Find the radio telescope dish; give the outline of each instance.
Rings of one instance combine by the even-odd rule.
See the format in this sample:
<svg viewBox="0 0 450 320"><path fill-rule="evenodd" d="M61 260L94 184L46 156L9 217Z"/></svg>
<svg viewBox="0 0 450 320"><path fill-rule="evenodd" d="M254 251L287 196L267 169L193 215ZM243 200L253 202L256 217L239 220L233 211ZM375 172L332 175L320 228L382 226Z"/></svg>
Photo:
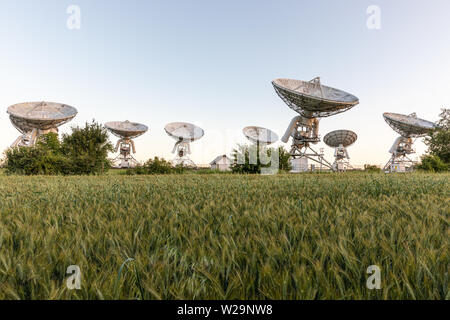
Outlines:
<svg viewBox="0 0 450 320"><path fill-rule="evenodd" d="M308 166L308 159L332 169L332 165L323 158L323 153L314 150L310 145L320 143L319 128L319 118L331 116L340 113L344 112L359 104L359 99L355 96L344 91L322 85L319 76L310 81L305 81L289 79L277 79L272 82L273 87L280 98L292 109L300 115L292 119L290 124L281 140L286 143L292 137L293 142L290 153L292 158L294 172L296 167L302 167L301 171L307 170Z"/></svg>
<svg viewBox="0 0 450 320"><path fill-rule="evenodd" d="M58 127L72 120L77 114L77 110L73 107L64 104L52 102L27 102L13 105L8 108L7 112L14 127L15 127L23 134L13 143L12 147L19 146L33 146L36 142L37 138L42 135L51 132L58 133Z"/></svg>
<svg viewBox="0 0 450 320"><path fill-rule="evenodd" d="M199 139L203 137L204 133L203 129L200 128L194 125L189 123L179 122L173 122L175 123L170 123L165 126L165 130L167 134L176 140L181 141L188 141L192 142Z"/></svg>
<svg viewBox="0 0 450 320"><path fill-rule="evenodd" d="M25 134L32 131L33 129L33 127L29 126L26 122L22 122L15 118L11 117L10 116L10 120L13 125L20 133Z"/></svg>
<svg viewBox="0 0 450 320"><path fill-rule="evenodd" d="M353 107L359 103L359 99L355 96L343 91L331 87L325 86L320 83L320 78L316 78L311 81L307 81L288 79L277 79L272 82L276 92L285 103L292 109L298 113L309 118L326 117L346 111Z"/></svg>
<svg viewBox="0 0 450 320"><path fill-rule="evenodd" d="M344 171L352 168L348 160L350 159L347 149L347 147L351 146L357 139L357 134L352 131L348 130L337 130L329 133L324 137L324 143L331 147L335 148L335 161L332 166L334 171Z"/></svg>
<svg viewBox="0 0 450 320"><path fill-rule="evenodd" d="M177 141L172 151L177 156L172 160L172 164L175 165L189 166L196 167L195 163L190 159L188 155L191 154L190 143L200 139L204 136L204 130L199 127L189 123L179 122L173 122L175 123L170 123L165 126L165 130L168 135Z"/></svg>
<svg viewBox="0 0 450 320"><path fill-rule="evenodd" d="M120 138L124 138L133 139L138 137L142 135L148 131L148 126L138 123L131 122L127 120L128 121L118 122L120 121L110 122L106 123L105 126L108 130L116 136Z"/></svg>
<svg viewBox="0 0 450 320"><path fill-rule="evenodd" d="M324 143L331 147L337 148L338 147L342 145L344 147L348 147L354 143L357 139L357 134L352 131L348 130L338 130L328 133L324 138Z"/></svg>
<svg viewBox="0 0 450 320"><path fill-rule="evenodd" d="M415 113L409 115L405 115L394 113L384 113L383 116L385 120L393 130L400 134L403 137L409 137L414 138L424 136L437 126L429 121L418 118Z"/></svg>
<svg viewBox="0 0 450 320"><path fill-rule="evenodd" d="M417 161L414 161L408 156L416 152L412 147L414 142L413 139L427 135L430 131L436 127L436 125L429 121L418 118L416 114L405 115L394 113L384 113L383 116L385 120L392 129L401 135L401 136L397 138L389 151L392 155L390 159L387 163L384 168L385 171L396 172L403 172L412 170Z"/></svg>
<svg viewBox="0 0 450 320"><path fill-rule="evenodd" d="M127 120L122 122L117 121L111 122L106 123L105 126L111 133L120 138L117 142L115 150L116 152L120 151L119 155L113 160L113 162L117 168L127 168L134 167L140 163L132 156L131 152L136 153L135 145L133 140L148 131L148 126L138 123L131 122Z"/></svg>
<svg viewBox="0 0 450 320"><path fill-rule="evenodd" d="M274 143L278 140L278 138L277 134L270 130L265 128L254 126L248 126L250 127L245 127L243 130L244 135L252 142L255 143L267 145Z"/></svg>

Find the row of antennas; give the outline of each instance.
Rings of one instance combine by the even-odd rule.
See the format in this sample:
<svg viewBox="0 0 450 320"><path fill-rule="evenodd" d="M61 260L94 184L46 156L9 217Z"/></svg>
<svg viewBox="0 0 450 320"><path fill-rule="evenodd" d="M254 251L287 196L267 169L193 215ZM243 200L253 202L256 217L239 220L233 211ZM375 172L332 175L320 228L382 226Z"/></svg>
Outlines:
<svg viewBox="0 0 450 320"><path fill-rule="evenodd" d="M294 169L298 163L299 171L308 167L308 159L335 171L343 171L351 167L348 161L349 157L346 148L356 141L357 136L354 132L347 130L340 130L329 133L324 138L324 142L328 145L335 148L335 162L331 164L323 158L323 153L315 150L312 146L320 142L319 129L319 119L345 112L359 104L359 99L355 96L344 91L322 85L319 76L310 81L305 81L289 79L277 79L272 82L273 87L280 98L299 115L293 118L282 139L285 143L292 139L291 155ZM384 170L389 171L406 171L412 169L414 163L409 156L415 151L412 149L413 139L426 135L435 127L434 123L418 118L414 113L408 116L394 113L383 113L384 119L393 129L401 135L395 142L390 151L392 155Z"/></svg>
<svg viewBox="0 0 450 320"><path fill-rule="evenodd" d="M344 112L359 104L359 99L355 96L344 91L322 85L319 76L310 81L305 81L289 79L277 79L272 82L273 87L280 98L293 110L298 114L291 121L281 141L285 143L292 139L290 153L294 171L305 171L308 167L308 160L335 171L344 171L351 168L347 148L357 140L357 134L349 130L339 130L328 133L324 138L324 142L329 146L335 148L335 162L331 163L324 159L323 152L317 152L313 147L321 141L319 133L319 125L320 119ZM21 133L12 146L33 146L41 135L51 132L58 133L58 127L72 120L77 114L77 110L73 106L51 102L28 102L13 105L8 108L11 122ZM390 150L392 156L384 168L389 171L396 170L401 171L411 169L414 163L409 156L414 153L413 144L413 139L426 135L435 127L434 123L418 118L415 114L405 115L393 113L383 113L384 119L400 135ZM133 167L138 163L132 154L136 152L133 140L148 131L148 127L142 124L127 121L106 123L105 127L119 139L116 145L116 151L120 154L114 159L115 167ZM204 134L204 130L190 123L176 122L166 125L165 130L168 135L176 140L173 150L177 157L172 161L174 165L195 166L194 162L190 159L190 143L202 138ZM259 127L246 127L243 134L251 141L265 145L271 144L278 140L278 136L271 130Z"/></svg>

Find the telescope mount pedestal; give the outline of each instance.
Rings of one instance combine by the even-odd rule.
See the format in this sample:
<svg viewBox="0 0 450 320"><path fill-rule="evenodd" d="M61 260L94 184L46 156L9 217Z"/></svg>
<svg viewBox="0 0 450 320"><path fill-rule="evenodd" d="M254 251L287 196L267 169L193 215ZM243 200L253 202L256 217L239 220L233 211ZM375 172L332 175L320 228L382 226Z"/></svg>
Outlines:
<svg viewBox="0 0 450 320"><path fill-rule="evenodd" d="M316 144L320 142L320 138L318 134L318 130L319 120L316 118L309 118L302 116L298 116L293 119L284 136L282 139L283 142L288 142L289 136L292 137L292 144L290 154L294 163L296 159L301 159L312 160L320 165L320 170L324 166L330 169L333 169L331 164L326 160L325 160L322 152L318 152L311 147L311 144ZM299 171L308 171L303 169ZM297 172L297 169L292 171Z"/></svg>
<svg viewBox="0 0 450 320"><path fill-rule="evenodd" d="M130 139L122 138L117 142L115 150L116 152L120 150L120 152L118 156L112 160L114 167L119 168L132 168L138 166L139 162L132 156L131 152L136 153L135 144L134 146L134 141Z"/></svg>
<svg viewBox="0 0 450 320"><path fill-rule="evenodd" d="M340 147L335 148L335 160L332 166L333 167L333 171L338 172L343 172L349 169L353 169L354 168L350 165L349 160L350 159L348 153L346 149L343 145L338 146Z"/></svg>
<svg viewBox="0 0 450 320"><path fill-rule="evenodd" d="M397 138L393 145L389 151L392 155L390 159L384 167L384 171L395 172L408 172L413 170L414 165L418 162L413 160L408 155L415 154L415 150L412 148L413 142L412 138L408 137L404 137L400 136L402 137Z"/></svg>
<svg viewBox="0 0 450 320"><path fill-rule="evenodd" d="M175 145L173 151L171 152L176 154L176 157L171 161L172 165L176 166L189 167L197 168L196 164L190 159L188 155L191 154L190 145L190 143L185 141L178 141Z"/></svg>

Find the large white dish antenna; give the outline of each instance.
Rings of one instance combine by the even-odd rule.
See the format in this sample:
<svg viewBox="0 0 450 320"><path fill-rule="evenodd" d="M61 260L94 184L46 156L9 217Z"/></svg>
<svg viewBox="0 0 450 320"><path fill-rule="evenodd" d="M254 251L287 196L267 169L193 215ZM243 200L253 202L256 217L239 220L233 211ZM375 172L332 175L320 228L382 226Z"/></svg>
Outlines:
<svg viewBox="0 0 450 320"><path fill-rule="evenodd" d="M148 131L148 126L138 123L132 122L128 121L119 121L109 122L104 125L109 131L115 135L120 138L124 138L133 139L138 137Z"/></svg>
<svg viewBox="0 0 450 320"><path fill-rule="evenodd" d="M329 133L325 135L323 139L324 143L331 147L336 148L337 148L342 145L344 147L348 147L354 143L357 139L357 135L355 132L348 130L337 130Z"/></svg>
<svg viewBox="0 0 450 320"><path fill-rule="evenodd" d="M176 140L181 141L192 142L199 139L203 137L205 131L199 127L189 123L179 122L173 122L175 123L170 123L165 126L165 130L167 134Z"/></svg>
<svg viewBox="0 0 450 320"><path fill-rule="evenodd" d="M21 103L10 106L7 110L7 112L10 116L11 120L16 127L23 128L31 128L43 130L47 130L56 128L69 121L77 115L77 110L73 107L63 104L51 102L28 102L26 103Z"/></svg>
<svg viewBox="0 0 450 320"><path fill-rule="evenodd" d="M412 171L417 163L418 162L411 158L411 155L415 154L415 150L413 148L414 138L425 136L437 126L432 122L418 118L415 113L408 115L393 113L384 113L383 116L385 120L392 129L402 136L396 139L389 151L392 154L390 159L386 164L384 168L385 171L398 172Z"/></svg>
<svg viewBox="0 0 450 320"><path fill-rule="evenodd" d="M290 79L277 79L272 82L273 87L282 100L293 110L302 115L309 118L326 117L346 111L353 107L359 103L359 99L355 96L346 92L330 87L321 85L320 78L316 78L311 81L306 81Z"/></svg>
<svg viewBox="0 0 450 320"><path fill-rule="evenodd" d="M196 167L195 163L189 158L190 153L191 155L190 143L199 139L204 136L204 130L199 127L189 123L179 122L173 122L175 123L170 123L165 126L165 130L168 135L177 141L172 151L176 156L172 161L172 165L180 165L185 166Z"/></svg>
<svg viewBox="0 0 450 320"><path fill-rule="evenodd" d="M347 148L354 143L357 139L357 135L353 131L347 130L335 130L325 135L324 139L324 143L331 147L335 148L334 157L335 155L335 161L332 166L333 171L341 172L352 168L349 162L350 157Z"/></svg>
<svg viewBox="0 0 450 320"><path fill-rule="evenodd" d="M119 150L119 155L112 160L113 163L116 168L128 168L137 166L140 163L133 157L132 153L136 153L136 150L134 142L132 139L136 138L148 131L148 126L138 123L128 121L115 121L106 123L105 126L111 133L120 138L117 143L115 149L117 153Z"/></svg>
<svg viewBox="0 0 450 320"><path fill-rule="evenodd" d="M424 136L437 126L432 122L418 118L414 113L410 115L406 115L394 113L384 113L383 116L385 120L392 129L404 137L410 137L412 138Z"/></svg>
<svg viewBox="0 0 450 320"><path fill-rule="evenodd" d="M278 135L274 132L268 129L260 127L254 126L248 126L250 127L245 127L243 130L244 135L251 141L254 143L260 143L268 145L274 143L278 140Z"/></svg>
<svg viewBox="0 0 450 320"><path fill-rule="evenodd" d="M22 136L18 137L12 145L12 147L23 146L34 146L39 136L52 132L58 134L58 127L68 122L76 116L77 110L73 107L64 104L52 102L27 102L13 105L7 108L7 112L10 117L10 121L17 130L22 133Z"/></svg>

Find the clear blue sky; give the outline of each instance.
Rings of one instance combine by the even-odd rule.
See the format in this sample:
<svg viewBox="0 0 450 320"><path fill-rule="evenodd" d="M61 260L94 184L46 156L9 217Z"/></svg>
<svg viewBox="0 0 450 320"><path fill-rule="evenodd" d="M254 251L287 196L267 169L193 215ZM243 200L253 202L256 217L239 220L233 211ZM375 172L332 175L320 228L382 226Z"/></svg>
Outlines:
<svg viewBox="0 0 450 320"><path fill-rule="evenodd" d="M345 90L359 97L361 103L349 112L321 120L321 136L334 129L352 129L359 135L359 141L349 149L354 164L383 164L389 159L388 150L397 136L382 119L382 112L417 113L420 117L435 121L441 108L450 104L450 1L370 0L266 1L262 0L224 1L70 0L1 0L0 5L0 105L4 111L0 115L0 149L6 149L19 134L10 123L5 109L10 105L19 102L44 100L60 102L75 106L80 113L70 124L81 125L94 118L101 122L126 119L147 124L151 131L136 140L137 158L143 160L156 155L170 158L173 142L162 129L167 122L184 121L199 124L207 132L203 139L193 144L193 160L199 163L209 163L216 155L230 152L234 142L229 136L245 142L241 130L246 125L258 125L272 129L281 136L295 113L278 98L271 85L271 80L281 77L308 80L320 75L324 84ZM366 10L369 5L378 5L381 10L381 30L369 30L365 24L368 17ZM69 30L65 24L69 16L66 11L71 3L81 8L81 30ZM424 152L423 143L417 143L417 151ZM65 124L60 132L68 132L71 126ZM326 147L328 159L332 159L332 150Z"/></svg>

